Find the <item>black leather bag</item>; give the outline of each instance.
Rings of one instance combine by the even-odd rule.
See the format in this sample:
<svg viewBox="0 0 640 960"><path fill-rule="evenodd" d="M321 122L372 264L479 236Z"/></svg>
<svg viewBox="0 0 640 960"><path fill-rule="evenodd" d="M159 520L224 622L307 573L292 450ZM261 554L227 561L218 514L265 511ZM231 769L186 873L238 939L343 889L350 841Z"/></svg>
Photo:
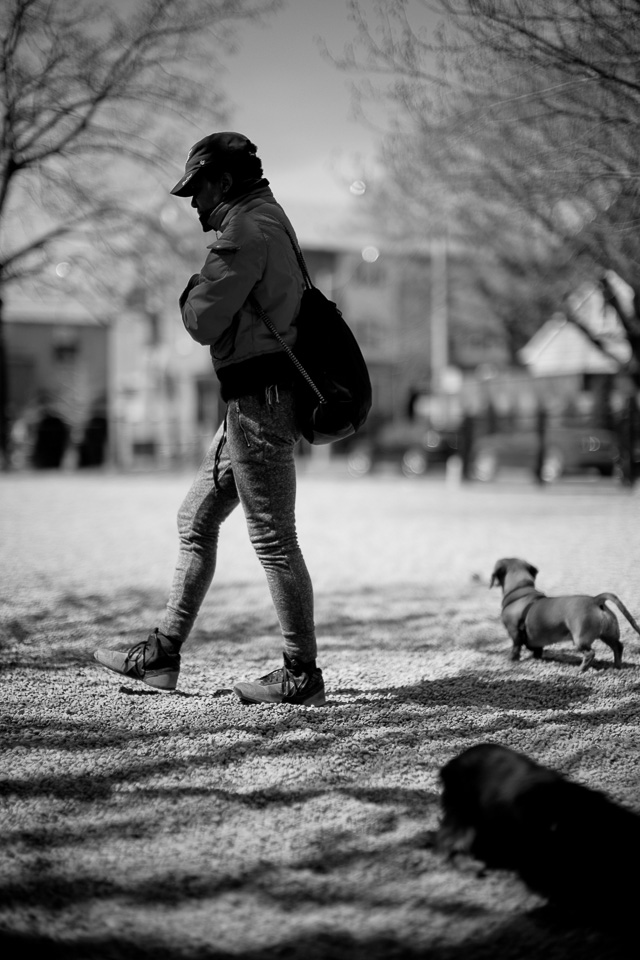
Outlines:
<svg viewBox="0 0 640 960"><path fill-rule="evenodd" d="M313 285L301 251L291 235L287 230L303 274L305 286L296 323L298 334L294 351L287 345L275 328L270 318L254 298L253 302L261 318L290 357L300 375L298 392L300 424L303 435L308 442L315 445L331 443L353 435L365 422L372 404L372 388L367 366L357 341L337 305Z"/></svg>

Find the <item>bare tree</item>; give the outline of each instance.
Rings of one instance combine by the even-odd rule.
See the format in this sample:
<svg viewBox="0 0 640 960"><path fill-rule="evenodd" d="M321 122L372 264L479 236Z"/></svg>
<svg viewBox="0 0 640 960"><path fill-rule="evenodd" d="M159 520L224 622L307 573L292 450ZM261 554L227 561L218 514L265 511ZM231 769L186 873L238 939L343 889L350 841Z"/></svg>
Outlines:
<svg viewBox="0 0 640 960"><path fill-rule="evenodd" d="M55 250L71 251L85 286L100 278L98 245L125 259L126 252L135 248L138 233L157 228L157 218L149 217L148 200L158 173L181 165L190 122L213 127L225 118L226 106L218 78L218 55L233 48L236 25L261 18L279 8L282 0L134 0L130 3L98 0L4 0L0 14L0 457L7 466L6 362L2 336L2 296L7 285L29 278L42 282Z"/></svg>
<svg viewBox="0 0 640 960"><path fill-rule="evenodd" d="M384 156L388 176L386 190L396 204L412 208L412 221L422 216L422 230L446 229L463 243L488 255L480 258L479 287L498 304L502 292L512 295L518 286L508 278L529 276L532 283L520 283L524 304L547 299L550 288L559 296L583 276L600 277L610 303L616 308L633 353L627 371L640 386L640 173L637 161L640 154L640 4L635 0L392 0L364 8L357 0L350 0L351 14L359 30L357 43L347 48L339 64L350 69L365 69L377 79L359 91L391 109ZM623 304L608 280L614 270L634 291L633 305ZM505 297L500 302L518 322L517 304ZM487 282L489 264L494 282Z"/></svg>

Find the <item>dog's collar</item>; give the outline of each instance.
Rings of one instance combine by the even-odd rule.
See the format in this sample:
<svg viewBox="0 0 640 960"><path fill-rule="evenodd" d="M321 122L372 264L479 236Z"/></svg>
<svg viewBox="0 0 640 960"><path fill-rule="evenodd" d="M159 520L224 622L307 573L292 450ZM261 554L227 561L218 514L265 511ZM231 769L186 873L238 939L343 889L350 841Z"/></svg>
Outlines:
<svg viewBox="0 0 640 960"><path fill-rule="evenodd" d="M526 597L532 600L545 596L545 594L535 589L534 585L529 581L522 581L517 584L503 597L502 606L503 611L509 605L517 601Z"/></svg>

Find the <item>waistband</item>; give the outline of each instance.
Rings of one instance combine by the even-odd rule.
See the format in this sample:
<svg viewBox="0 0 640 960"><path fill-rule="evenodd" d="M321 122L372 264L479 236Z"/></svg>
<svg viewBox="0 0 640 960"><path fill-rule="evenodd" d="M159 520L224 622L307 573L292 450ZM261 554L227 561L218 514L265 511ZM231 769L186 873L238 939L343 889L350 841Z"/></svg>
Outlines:
<svg viewBox="0 0 640 960"><path fill-rule="evenodd" d="M217 372L221 387L221 395L225 402L247 395L262 396L268 387L275 386L282 388L294 388L297 377L297 373L289 357L283 351L249 359L223 368Z"/></svg>

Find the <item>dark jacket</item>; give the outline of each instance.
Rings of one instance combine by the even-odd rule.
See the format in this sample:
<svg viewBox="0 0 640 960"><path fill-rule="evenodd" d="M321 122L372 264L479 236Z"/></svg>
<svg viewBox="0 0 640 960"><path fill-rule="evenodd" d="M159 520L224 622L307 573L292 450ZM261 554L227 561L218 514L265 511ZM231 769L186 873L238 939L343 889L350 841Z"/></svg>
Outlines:
<svg viewBox="0 0 640 960"><path fill-rule="evenodd" d="M221 383L224 399L258 391L269 383L293 383L295 372L291 361L248 300L251 293L268 315L288 346L293 347L296 339L295 321L299 310L304 283L294 250L285 228L295 237L293 229L283 210L275 200L266 180L261 180L250 192L218 206L208 220L219 236L209 247L209 253L200 274L193 276L180 299L183 322L190 335L199 343L209 346L215 371Z"/></svg>

